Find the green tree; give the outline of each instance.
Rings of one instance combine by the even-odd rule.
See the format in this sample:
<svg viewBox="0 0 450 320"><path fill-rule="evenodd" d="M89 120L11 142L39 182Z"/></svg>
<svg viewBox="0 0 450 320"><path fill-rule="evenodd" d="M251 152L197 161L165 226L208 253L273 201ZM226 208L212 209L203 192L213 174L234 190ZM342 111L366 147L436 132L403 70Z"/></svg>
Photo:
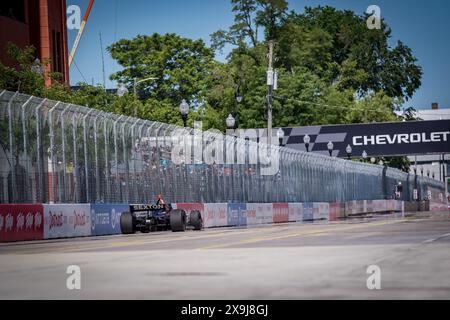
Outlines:
<svg viewBox="0 0 450 320"><path fill-rule="evenodd" d="M142 83L139 87L138 94L142 101L149 100L153 101L149 106L153 104L164 109L177 107L183 98L197 107L203 103L201 93L205 86L205 81L213 60L213 52L205 46L202 40L194 40L183 38L174 34L160 35L156 33L150 36L140 35L130 40L121 40L111 45L108 49L112 56L124 69L111 75L110 79L126 84L133 92L133 85L134 79L142 79L154 76L158 80Z"/></svg>

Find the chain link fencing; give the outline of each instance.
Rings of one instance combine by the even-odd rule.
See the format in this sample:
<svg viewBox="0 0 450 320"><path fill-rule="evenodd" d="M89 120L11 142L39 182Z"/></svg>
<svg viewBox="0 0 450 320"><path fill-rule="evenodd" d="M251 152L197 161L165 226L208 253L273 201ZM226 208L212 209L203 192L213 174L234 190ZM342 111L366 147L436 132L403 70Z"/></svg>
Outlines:
<svg viewBox="0 0 450 320"><path fill-rule="evenodd" d="M283 202L325 202L357 200L386 199L395 198L395 187L400 181L403 185L402 200L413 201L413 190L417 188L420 199L425 199L429 190L444 192L444 183L424 177L408 174L392 168L334 158L256 142L250 139L195 129L185 129L167 124L108 113L80 106L44 99L2 90L0 94L0 203L146 203L154 201L156 195L162 193L168 202L206 202L211 203L234 202L260 203ZM261 161L264 152L277 156L277 171L273 174L263 174L266 167ZM192 152L184 150L180 153L185 159L184 164L174 161L173 156L178 138L186 140ZM198 150L206 150L214 144L223 146L222 151L212 151L213 157L232 161L219 161L207 162Z"/></svg>

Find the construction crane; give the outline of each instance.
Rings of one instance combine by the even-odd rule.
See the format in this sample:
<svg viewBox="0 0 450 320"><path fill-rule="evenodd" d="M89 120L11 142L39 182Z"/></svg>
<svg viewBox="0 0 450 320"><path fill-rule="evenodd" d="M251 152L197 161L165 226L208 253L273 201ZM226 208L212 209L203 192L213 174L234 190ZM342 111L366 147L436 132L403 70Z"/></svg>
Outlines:
<svg viewBox="0 0 450 320"><path fill-rule="evenodd" d="M70 67L73 60L78 46L83 33L85 27L91 10L94 2L94 0L90 0L90 2L84 16L79 30L72 48L71 52L69 56L69 67Z"/></svg>

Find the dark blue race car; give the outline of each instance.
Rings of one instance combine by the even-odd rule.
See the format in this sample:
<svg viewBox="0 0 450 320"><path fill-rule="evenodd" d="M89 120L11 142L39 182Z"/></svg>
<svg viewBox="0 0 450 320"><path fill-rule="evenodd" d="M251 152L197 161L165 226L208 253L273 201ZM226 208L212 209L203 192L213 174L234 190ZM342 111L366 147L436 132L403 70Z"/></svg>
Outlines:
<svg viewBox="0 0 450 320"><path fill-rule="evenodd" d="M121 230L123 234L131 234L139 231L146 233L156 231L171 230L175 232L186 230L187 226L192 226L194 230L201 230L203 227L203 223L201 213L197 210L192 210L188 216L184 210L176 209L172 209L171 204L134 204L130 206L130 212L123 212L120 219Z"/></svg>

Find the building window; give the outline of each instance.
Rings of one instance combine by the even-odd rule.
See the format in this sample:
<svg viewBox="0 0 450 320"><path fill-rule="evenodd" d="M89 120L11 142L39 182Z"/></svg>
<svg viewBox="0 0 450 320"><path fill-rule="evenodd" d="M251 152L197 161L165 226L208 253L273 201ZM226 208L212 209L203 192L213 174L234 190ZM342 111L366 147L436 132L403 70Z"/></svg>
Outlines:
<svg viewBox="0 0 450 320"><path fill-rule="evenodd" d="M53 30L52 31L53 55L52 56L52 68L54 72L63 73L62 60L62 46L61 33L57 31Z"/></svg>
<svg viewBox="0 0 450 320"><path fill-rule="evenodd" d="M0 15L15 20L25 23L25 7L24 0L1 0L0 3Z"/></svg>

